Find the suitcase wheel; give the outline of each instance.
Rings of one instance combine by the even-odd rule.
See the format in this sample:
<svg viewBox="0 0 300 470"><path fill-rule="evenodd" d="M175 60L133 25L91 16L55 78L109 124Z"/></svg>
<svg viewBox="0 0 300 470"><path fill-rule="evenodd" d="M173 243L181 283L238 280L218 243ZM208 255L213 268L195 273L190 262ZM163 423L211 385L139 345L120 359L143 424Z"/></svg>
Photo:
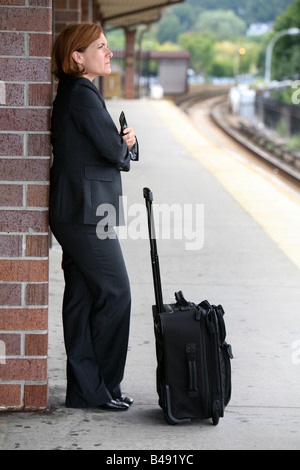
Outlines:
<svg viewBox="0 0 300 470"><path fill-rule="evenodd" d="M215 412L212 417L212 419L213 425L217 425L219 422L219 414L216 412Z"/></svg>
<svg viewBox="0 0 300 470"><path fill-rule="evenodd" d="M217 425L219 421L220 414L219 411L221 411L221 404L219 400L215 400L213 403L212 412L212 420L214 425Z"/></svg>

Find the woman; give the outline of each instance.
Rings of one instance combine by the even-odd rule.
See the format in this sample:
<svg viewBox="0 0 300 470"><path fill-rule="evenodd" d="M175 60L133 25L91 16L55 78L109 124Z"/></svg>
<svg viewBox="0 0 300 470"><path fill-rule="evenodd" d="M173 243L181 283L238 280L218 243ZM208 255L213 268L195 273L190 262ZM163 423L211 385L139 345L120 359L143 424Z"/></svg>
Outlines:
<svg viewBox="0 0 300 470"><path fill-rule="evenodd" d="M136 140L133 129L129 126L121 136L106 108L104 101L93 81L96 76L105 76L111 72L110 61L112 55L101 27L91 23L69 24L58 36L53 47L52 58L52 72L59 81L56 97L54 101L51 125L51 137L54 159L51 169L50 190L50 228L62 247L65 284L63 304L63 317L64 335L67 357L67 383L66 406L76 408L96 407L112 411L125 411L133 402L132 398L123 395L120 386L123 376L128 344L131 299L129 281L121 250L113 226L123 224L122 204L120 199L122 192L120 171L129 171L131 159L138 159ZM113 209L109 217L100 207ZM97 236L102 223L101 237Z"/></svg>

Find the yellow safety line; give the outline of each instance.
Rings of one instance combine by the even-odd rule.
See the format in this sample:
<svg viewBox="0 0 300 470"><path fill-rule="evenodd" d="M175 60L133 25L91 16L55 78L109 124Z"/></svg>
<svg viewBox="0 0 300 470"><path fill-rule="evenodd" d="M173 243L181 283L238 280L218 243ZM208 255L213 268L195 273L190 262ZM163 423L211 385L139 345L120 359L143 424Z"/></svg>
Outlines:
<svg viewBox="0 0 300 470"><path fill-rule="evenodd" d="M243 161L236 158L213 141L194 126L187 116L171 102L164 100L160 101L152 101L151 103L155 110L165 122L177 140L185 149L216 177L223 186L255 220L299 269L300 267L300 199L263 173Z"/></svg>

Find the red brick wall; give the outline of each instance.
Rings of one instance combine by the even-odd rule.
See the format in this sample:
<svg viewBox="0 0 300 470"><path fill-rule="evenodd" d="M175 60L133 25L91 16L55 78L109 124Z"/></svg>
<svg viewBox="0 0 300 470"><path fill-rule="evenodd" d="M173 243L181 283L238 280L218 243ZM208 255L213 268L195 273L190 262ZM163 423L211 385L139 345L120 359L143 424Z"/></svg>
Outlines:
<svg viewBox="0 0 300 470"><path fill-rule="evenodd" d="M55 33L59 33L67 24L75 22L81 22L81 0L55 0L55 10L54 14L55 26Z"/></svg>
<svg viewBox="0 0 300 470"><path fill-rule="evenodd" d="M48 210L50 151L50 121L51 87L50 60L52 36L52 0L2 0L0 7L0 410L41 409L45 408L47 403L47 355L48 311Z"/></svg>

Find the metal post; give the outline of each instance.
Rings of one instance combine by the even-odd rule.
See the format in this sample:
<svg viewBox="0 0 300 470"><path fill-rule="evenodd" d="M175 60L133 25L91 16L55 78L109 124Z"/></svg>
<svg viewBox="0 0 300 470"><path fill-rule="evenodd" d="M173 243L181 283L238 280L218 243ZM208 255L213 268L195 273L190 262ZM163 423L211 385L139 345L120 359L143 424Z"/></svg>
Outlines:
<svg viewBox="0 0 300 470"><path fill-rule="evenodd" d="M274 46L278 39L285 35L295 35L300 33L300 30L297 28L290 28L286 30L283 30L274 35L269 44L267 48L266 54L265 71L265 85L269 85L271 81L271 68L272 54Z"/></svg>

